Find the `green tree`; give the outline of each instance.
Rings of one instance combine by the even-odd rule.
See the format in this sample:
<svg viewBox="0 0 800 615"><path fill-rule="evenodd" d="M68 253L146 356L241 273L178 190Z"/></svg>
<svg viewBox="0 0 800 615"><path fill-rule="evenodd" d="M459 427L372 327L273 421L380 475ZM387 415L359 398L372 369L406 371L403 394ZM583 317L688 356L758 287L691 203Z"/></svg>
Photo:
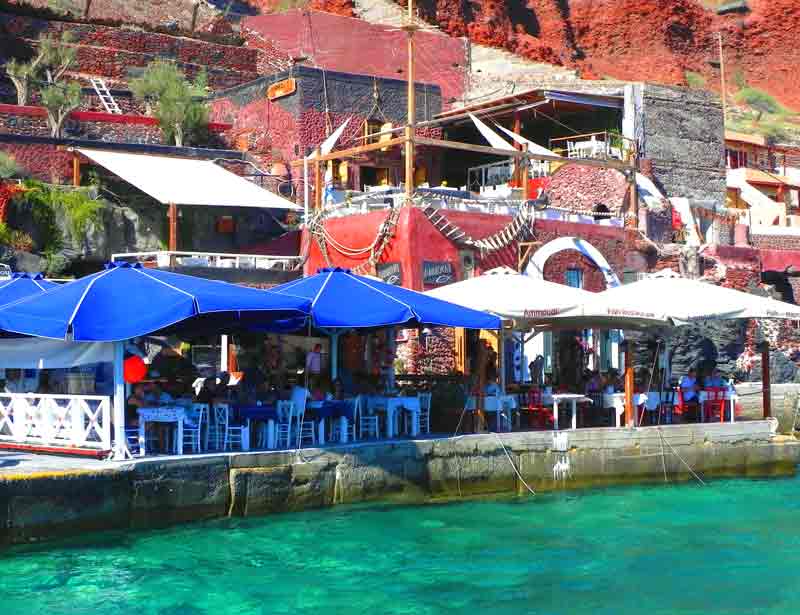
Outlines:
<svg viewBox="0 0 800 615"><path fill-rule="evenodd" d="M0 179L6 179L20 177L23 173L23 171L14 158L5 152L0 152Z"/></svg>
<svg viewBox="0 0 800 615"><path fill-rule="evenodd" d="M192 83L175 64L164 61L156 61L148 65L141 77L132 81L130 87L136 97L144 101L148 108L148 112L158 119L165 141L170 141L179 147L186 143L196 143L204 136L208 123L209 113L205 98L207 91L207 74L202 70Z"/></svg>
<svg viewBox="0 0 800 615"><path fill-rule="evenodd" d="M70 44L75 40L70 32L64 32L59 40L47 35L40 36L38 41L36 54L29 61L23 62L13 59L9 60L5 66L7 75L15 86L19 105L27 105L29 96L31 85L44 77L49 84L57 83L68 69L75 64L77 57L77 49Z"/></svg>
<svg viewBox="0 0 800 615"><path fill-rule="evenodd" d="M40 95L42 104L47 111L48 123L51 130L51 136L57 138L61 136L63 124L69 114L80 105L81 99L81 86L76 82L71 82L65 86L60 84L52 84L47 86L41 90Z"/></svg>

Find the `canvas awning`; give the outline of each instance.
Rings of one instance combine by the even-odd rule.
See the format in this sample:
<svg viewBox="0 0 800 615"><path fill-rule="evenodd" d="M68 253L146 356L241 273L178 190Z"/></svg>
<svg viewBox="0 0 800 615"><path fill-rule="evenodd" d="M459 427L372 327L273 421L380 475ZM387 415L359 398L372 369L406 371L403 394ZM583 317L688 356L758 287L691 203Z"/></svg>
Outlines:
<svg viewBox="0 0 800 615"><path fill-rule="evenodd" d="M526 329L548 323L561 314L580 307L592 297L592 293L576 288L550 282L518 273L508 268L498 268L481 275L435 289L424 293L430 296L459 305L496 314L502 318L514 320L518 328Z"/></svg>
<svg viewBox="0 0 800 615"><path fill-rule="evenodd" d="M264 189L246 179L226 170L212 161L154 155L78 148L78 152L164 204L245 207L300 210L294 203L274 193Z"/></svg>

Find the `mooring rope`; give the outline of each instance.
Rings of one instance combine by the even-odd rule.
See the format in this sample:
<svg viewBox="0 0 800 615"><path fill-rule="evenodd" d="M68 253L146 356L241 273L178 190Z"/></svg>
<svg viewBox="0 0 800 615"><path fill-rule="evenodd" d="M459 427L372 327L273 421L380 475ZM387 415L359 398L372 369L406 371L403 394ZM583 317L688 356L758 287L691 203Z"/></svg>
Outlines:
<svg viewBox="0 0 800 615"><path fill-rule="evenodd" d="M522 483L532 495L536 495L535 491L530 486L524 479L514 463L507 449L497 433L495 432L491 432L495 437L502 448L511 466L519 479Z"/></svg>
<svg viewBox="0 0 800 615"><path fill-rule="evenodd" d="M672 446L664 437L662 432L662 428L659 426L657 429L661 438L662 442L666 444L670 449L674 455L678 458L689 471L702 485L707 486L707 485L695 472L691 467Z"/></svg>

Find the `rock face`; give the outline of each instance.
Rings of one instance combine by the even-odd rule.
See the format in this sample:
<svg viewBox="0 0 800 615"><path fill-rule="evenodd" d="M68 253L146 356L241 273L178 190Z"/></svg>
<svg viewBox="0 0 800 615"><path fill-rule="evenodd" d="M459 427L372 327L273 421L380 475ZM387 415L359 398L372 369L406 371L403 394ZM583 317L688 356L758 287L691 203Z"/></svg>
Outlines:
<svg viewBox="0 0 800 615"><path fill-rule="evenodd" d="M718 57L717 32L723 32L728 86L734 89L738 81L764 89L789 107L800 108L800 90L794 85L793 68L796 64L796 38L800 23L800 5L794 0L750 0L750 12L720 15L703 7L698 0L509 0L480 0L476 2L457 0L422 0L417 3L421 16L452 36L468 37L472 42L506 49L533 60L578 68L584 78L611 78L676 85L686 85L686 71L699 72L707 81L707 87L719 91L719 71L708 63ZM351 5L343 0L314 0L314 7L348 16L353 15Z"/></svg>

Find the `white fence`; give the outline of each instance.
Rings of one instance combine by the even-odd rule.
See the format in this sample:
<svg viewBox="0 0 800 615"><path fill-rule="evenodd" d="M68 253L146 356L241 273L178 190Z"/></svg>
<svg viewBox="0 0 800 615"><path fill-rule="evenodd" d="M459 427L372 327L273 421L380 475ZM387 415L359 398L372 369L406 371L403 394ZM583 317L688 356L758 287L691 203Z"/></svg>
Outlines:
<svg viewBox="0 0 800 615"><path fill-rule="evenodd" d="M169 267L174 264L176 266L239 269L254 269L288 271L293 269L302 261L301 257L265 255L194 252L166 251L156 251L152 252L122 253L112 255L112 260L138 261L144 263L151 263L158 267Z"/></svg>
<svg viewBox="0 0 800 615"><path fill-rule="evenodd" d="M10 442L20 444L96 450L111 450L111 398L103 396L17 394L0 394L0 442Z"/></svg>

